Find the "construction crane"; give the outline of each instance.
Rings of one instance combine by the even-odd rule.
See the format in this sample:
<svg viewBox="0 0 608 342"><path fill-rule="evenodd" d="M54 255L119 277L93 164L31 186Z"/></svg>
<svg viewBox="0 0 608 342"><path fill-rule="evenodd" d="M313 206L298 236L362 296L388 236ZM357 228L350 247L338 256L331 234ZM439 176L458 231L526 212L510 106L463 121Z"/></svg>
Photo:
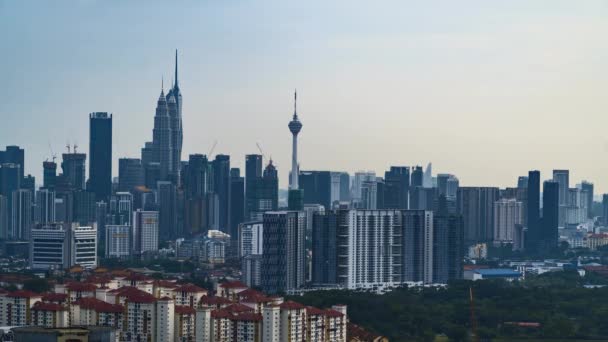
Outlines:
<svg viewBox="0 0 608 342"><path fill-rule="evenodd" d="M264 153L259 143L257 142L256 141L256 145L261 154L263 159L265 159L266 158Z"/></svg>
<svg viewBox="0 0 608 342"><path fill-rule="evenodd" d="M48 144L51 155L52 161L54 163L57 157L52 148L50 141L49 140Z"/></svg>
<svg viewBox="0 0 608 342"><path fill-rule="evenodd" d="M469 288L470 302L470 310L471 332L471 340L474 342L479 342L479 337L477 331L477 323L475 317L475 316L474 293L472 287Z"/></svg>
<svg viewBox="0 0 608 342"><path fill-rule="evenodd" d="M66 147L67 149L69 155L71 151L71 147L68 141L66 144Z"/></svg>
<svg viewBox="0 0 608 342"><path fill-rule="evenodd" d="M209 149L208 158L211 159L211 154L212 154L214 150L217 145L218 141L216 140L215 140L210 150Z"/></svg>
<svg viewBox="0 0 608 342"><path fill-rule="evenodd" d="M74 154L78 153L77 152L78 145L75 143L73 146Z"/></svg>

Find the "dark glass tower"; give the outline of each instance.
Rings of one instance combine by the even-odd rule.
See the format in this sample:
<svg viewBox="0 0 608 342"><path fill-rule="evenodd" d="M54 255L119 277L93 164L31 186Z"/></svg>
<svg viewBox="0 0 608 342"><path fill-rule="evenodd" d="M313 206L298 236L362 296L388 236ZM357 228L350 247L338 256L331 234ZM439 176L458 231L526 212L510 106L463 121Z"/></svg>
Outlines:
<svg viewBox="0 0 608 342"><path fill-rule="evenodd" d="M423 168L420 166L416 166L412 168L411 177L411 187L422 187L423 185L423 174L424 176Z"/></svg>
<svg viewBox="0 0 608 342"><path fill-rule="evenodd" d="M179 185L181 182L181 156L183 140L182 113L182 97L178 80L178 52L176 49L175 54L175 63L174 84L167 94L166 100L168 105L168 112L170 119L169 125L171 132L171 156L170 161L171 165L170 169L172 173L172 178L175 183Z"/></svg>
<svg viewBox="0 0 608 342"><path fill-rule="evenodd" d="M245 187L246 205L245 214L248 219L250 219L251 215L250 213L255 211L257 206L256 203L256 193L255 189L262 176L262 155L252 154L250 155L246 155L245 159Z"/></svg>
<svg viewBox="0 0 608 342"><path fill-rule="evenodd" d="M541 250L548 251L558 246L558 236L559 214L559 205L560 183L553 181L545 181L543 185L543 208L542 227L540 239L541 241Z"/></svg>
<svg viewBox="0 0 608 342"><path fill-rule="evenodd" d="M119 176L118 191L125 192L125 191L132 192L135 187L144 185L144 173L141 161L140 159L132 158L119 158Z"/></svg>
<svg viewBox="0 0 608 342"><path fill-rule="evenodd" d="M525 248L530 251L534 251L538 248L538 244L540 235L540 171L533 170L535 171L529 171L527 186L527 230L525 238Z"/></svg>
<svg viewBox="0 0 608 342"><path fill-rule="evenodd" d="M20 171L19 175L20 179L24 179L24 167L25 169L24 160L24 150L18 146L6 146L6 151L0 151L0 164L5 163L10 163L20 165Z"/></svg>
<svg viewBox="0 0 608 342"><path fill-rule="evenodd" d="M240 176L240 169L236 168L232 168L230 171L230 231L229 233L233 241L238 241L238 225L244 222L245 204L245 179Z"/></svg>
<svg viewBox="0 0 608 342"><path fill-rule="evenodd" d="M90 114L90 122L89 165L89 190L95 194L97 200L108 200L112 192L112 115L105 112L95 112Z"/></svg>
<svg viewBox="0 0 608 342"><path fill-rule="evenodd" d="M581 188L584 192L587 197L587 217L592 219L593 215L593 211L594 191L594 184L586 181L582 181Z"/></svg>
<svg viewBox="0 0 608 342"><path fill-rule="evenodd" d="M602 197L602 213L603 221L605 226L608 226L608 194L604 194Z"/></svg>
<svg viewBox="0 0 608 342"><path fill-rule="evenodd" d="M43 187L49 189L54 189L56 185L56 179L57 175L56 171L57 169L57 165L54 161L52 162L45 161L44 163L43 161Z"/></svg>
<svg viewBox="0 0 608 342"><path fill-rule="evenodd" d="M327 211L331 209L331 171L301 171L299 174L299 187L304 193L303 202L305 204L319 204L324 206Z"/></svg>
<svg viewBox="0 0 608 342"><path fill-rule="evenodd" d="M230 225L230 170L230 156L221 154L217 155L212 163L214 182L214 190L217 195L219 203L219 217L218 221L220 230L224 232L228 233Z"/></svg>
<svg viewBox="0 0 608 342"><path fill-rule="evenodd" d="M384 192L384 205L383 209L408 209L409 205L410 172L409 167L401 167L391 166L390 170L385 172L384 185L385 185Z"/></svg>
<svg viewBox="0 0 608 342"><path fill-rule="evenodd" d="M86 166L86 154L82 153L68 153L62 155L63 160L61 165L64 179L67 183L70 188L76 190L85 190Z"/></svg>

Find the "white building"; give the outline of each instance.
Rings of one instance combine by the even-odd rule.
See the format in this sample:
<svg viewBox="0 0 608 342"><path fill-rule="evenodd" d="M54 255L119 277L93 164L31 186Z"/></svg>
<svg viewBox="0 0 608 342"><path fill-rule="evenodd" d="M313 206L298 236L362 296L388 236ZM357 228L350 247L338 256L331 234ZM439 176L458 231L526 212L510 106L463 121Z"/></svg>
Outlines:
<svg viewBox="0 0 608 342"><path fill-rule="evenodd" d="M135 254L142 254L148 252L153 252L158 250L159 226L159 215L158 211L143 211L138 209L138 210L134 212L133 219L133 250Z"/></svg>
<svg viewBox="0 0 608 342"><path fill-rule="evenodd" d="M254 254L255 255L261 255L263 250L263 222L247 222L239 225L239 256L243 257Z"/></svg>
<svg viewBox="0 0 608 342"><path fill-rule="evenodd" d="M108 258L120 258L127 257L131 255L131 226L125 225L106 225L106 237L105 256Z"/></svg>
<svg viewBox="0 0 608 342"><path fill-rule="evenodd" d="M70 241L69 240L70 248L70 266L79 265L85 268L93 268L97 267L97 229L96 224L89 226L78 226L77 224L73 224L71 230L69 231Z"/></svg>
<svg viewBox="0 0 608 342"><path fill-rule="evenodd" d="M508 243L513 243L516 239L516 234L517 226L523 225L523 206L522 202L512 199L501 199L496 201L494 207L494 236L493 240L495 244Z"/></svg>

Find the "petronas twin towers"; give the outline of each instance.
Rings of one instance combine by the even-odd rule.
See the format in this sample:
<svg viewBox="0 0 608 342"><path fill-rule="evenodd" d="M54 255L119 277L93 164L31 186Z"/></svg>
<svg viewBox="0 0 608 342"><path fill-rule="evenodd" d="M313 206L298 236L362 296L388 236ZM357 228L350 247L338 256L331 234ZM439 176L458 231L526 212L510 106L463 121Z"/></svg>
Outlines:
<svg viewBox="0 0 608 342"><path fill-rule="evenodd" d="M161 93L157 103L156 112L154 120L153 137L152 143L146 143L146 147L142 151L142 162L146 169L154 169L158 168L157 180L166 181L171 181L176 185L180 184L181 157L183 137L182 118L182 96L179 88L178 77L178 58L176 49L174 83L165 96L164 89L161 89Z"/></svg>

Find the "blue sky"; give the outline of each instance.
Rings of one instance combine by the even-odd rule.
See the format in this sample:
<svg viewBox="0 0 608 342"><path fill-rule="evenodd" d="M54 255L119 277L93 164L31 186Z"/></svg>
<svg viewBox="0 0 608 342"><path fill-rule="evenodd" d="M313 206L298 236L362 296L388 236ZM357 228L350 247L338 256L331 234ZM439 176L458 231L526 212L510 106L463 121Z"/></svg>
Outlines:
<svg viewBox="0 0 608 342"><path fill-rule="evenodd" d="M464 185L514 185L518 176L539 168L547 179L552 168L570 168L572 183L589 178L600 191L608 192L608 96L608 3L604 1L356 1L62 1L0 1L0 76L0 145L15 144L26 147L26 172L41 176L41 162L50 155L49 142L56 153L63 152L68 141L88 152L88 112L105 111L114 113L114 157L137 157L144 142L151 139L155 102L160 91L161 76L171 82L174 48L180 51L180 84L184 100L184 160L189 153L206 153L217 139L216 153L231 154L233 166L242 166L246 153L257 153L257 141L278 166L282 185L286 185L290 154L288 122L292 113L293 88L298 88L299 110L303 125L300 153L302 169L374 170L380 173L391 165L417 165L432 161L436 171L455 173Z"/></svg>

